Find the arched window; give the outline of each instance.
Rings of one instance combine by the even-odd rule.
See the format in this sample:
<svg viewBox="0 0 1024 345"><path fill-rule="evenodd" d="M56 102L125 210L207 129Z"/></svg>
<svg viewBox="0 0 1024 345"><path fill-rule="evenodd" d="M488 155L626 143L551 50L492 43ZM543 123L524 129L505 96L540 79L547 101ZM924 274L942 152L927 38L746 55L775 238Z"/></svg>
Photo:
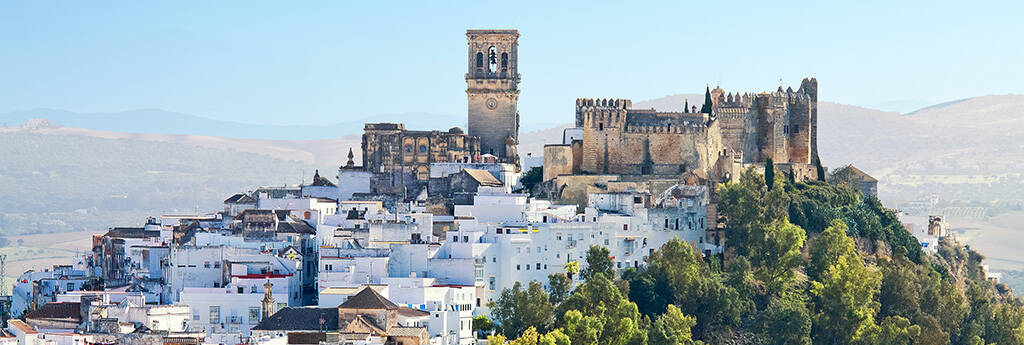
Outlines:
<svg viewBox="0 0 1024 345"><path fill-rule="evenodd" d="M483 66L483 54L480 52L478 52L476 56L476 68L482 68Z"/></svg>
<svg viewBox="0 0 1024 345"><path fill-rule="evenodd" d="M501 58L501 64L502 72L504 72L507 70L508 66L508 53L502 53Z"/></svg>
<svg viewBox="0 0 1024 345"><path fill-rule="evenodd" d="M498 66L498 57L496 47L492 46L489 49L488 58L488 62L489 72L497 72Z"/></svg>
<svg viewBox="0 0 1024 345"><path fill-rule="evenodd" d="M304 219L309 220L311 217L311 212L307 211L305 211L304 214Z"/></svg>

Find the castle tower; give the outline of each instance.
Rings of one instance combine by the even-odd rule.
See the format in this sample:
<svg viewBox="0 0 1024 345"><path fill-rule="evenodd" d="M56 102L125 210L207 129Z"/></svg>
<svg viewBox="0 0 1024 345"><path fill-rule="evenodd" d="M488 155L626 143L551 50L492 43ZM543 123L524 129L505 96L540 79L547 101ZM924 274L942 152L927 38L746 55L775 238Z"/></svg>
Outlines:
<svg viewBox="0 0 1024 345"><path fill-rule="evenodd" d="M519 73L517 69L518 45L518 30L467 30L468 50L468 71L465 77L467 85L468 109L468 135L480 138L480 154L491 154L497 156L501 162L519 164L516 149L518 143L519 115L517 109Z"/></svg>

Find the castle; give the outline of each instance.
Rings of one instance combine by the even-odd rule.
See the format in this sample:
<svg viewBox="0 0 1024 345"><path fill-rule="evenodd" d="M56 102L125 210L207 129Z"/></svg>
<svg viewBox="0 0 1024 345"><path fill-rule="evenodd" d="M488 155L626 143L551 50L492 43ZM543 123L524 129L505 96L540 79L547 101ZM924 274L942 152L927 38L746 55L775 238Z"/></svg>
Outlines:
<svg viewBox="0 0 1024 345"><path fill-rule="evenodd" d="M777 167L801 180L816 178L817 81L813 78L803 80L798 90L779 88L776 92L754 94L726 93L719 88L705 90L705 103L700 110L687 104L682 112L665 112L652 109L634 109L629 99L576 99L576 128L567 129L562 143L544 145L544 181L567 175L619 175L640 176L646 179L691 174L704 181L723 181L731 179L741 166L773 160Z"/></svg>

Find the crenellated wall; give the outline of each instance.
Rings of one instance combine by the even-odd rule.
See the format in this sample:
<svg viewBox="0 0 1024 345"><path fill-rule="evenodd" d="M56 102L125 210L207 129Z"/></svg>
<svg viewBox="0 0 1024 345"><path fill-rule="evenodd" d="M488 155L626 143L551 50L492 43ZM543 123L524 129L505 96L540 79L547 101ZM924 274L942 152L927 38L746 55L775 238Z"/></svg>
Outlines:
<svg viewBox="0 0 1024 345"><path fill-rule="evenodd" d="M718 125L709 120L709 114L668 112L658 112L652 109L632 109L632 102L627 99L577 99L577 125L583 129L582 155L581 170L590 173L642 175L673 175L695 170L703 170L712 165L717 155L708 152L717 152L720 140L712 139L720 135Z"/></svg>

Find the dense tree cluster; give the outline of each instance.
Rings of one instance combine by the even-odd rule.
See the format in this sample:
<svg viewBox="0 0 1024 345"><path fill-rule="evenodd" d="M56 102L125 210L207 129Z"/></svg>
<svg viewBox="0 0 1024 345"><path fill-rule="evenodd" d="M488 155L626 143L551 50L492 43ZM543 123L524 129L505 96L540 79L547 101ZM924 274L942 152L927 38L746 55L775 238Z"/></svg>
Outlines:
<svg viewBox="0 0 1024 345"><path fill-rule="evenodd" d="M586 267L579 273L586 280L572 289L570 274L552 274L545 286L533 281L525 289L518 284L490 305L500 334L491 337L492 344L534 344L583 345L778 344L965 344L1024 344L1024 305L1006 286L986 280L980 254L957 243L942 239L936 254L927 256L890 210L883 208L877 199L863 196L849 186L830 184L817 180L798 184L783 176L769 180L754 171L746 171L738 182L718 188L719 211L725 217L728 245L725 255L706 257L683 241L673 240L653 252L640 269L626 268L617 278L606 248L593 246L588 252Z"/></svg>

